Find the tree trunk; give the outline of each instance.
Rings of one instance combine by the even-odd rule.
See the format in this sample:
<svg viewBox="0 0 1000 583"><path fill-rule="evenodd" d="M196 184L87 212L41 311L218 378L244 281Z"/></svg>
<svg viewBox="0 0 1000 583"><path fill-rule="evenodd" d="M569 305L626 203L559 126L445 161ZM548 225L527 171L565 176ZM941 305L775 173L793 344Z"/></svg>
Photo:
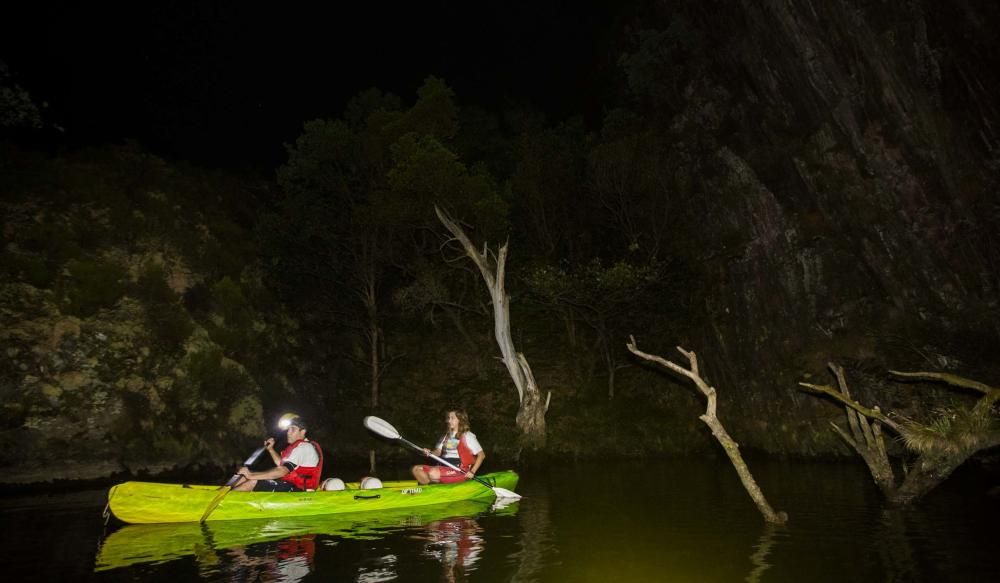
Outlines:
<svg viewBox="0 0 1000 583"><path fill-rule="evenodd" d="M575 316L571 308L567 307L563 307L561 311L566 331L568 345L569 345L571 349L575 349L577 345L576 322Z"/></svg>
<svg viewBox="0 0 1000 583"><path fill-rule="evenodd" d="M379 405L381 368L381 333L379 324L377 276L375 261L375 250L377 243L368 238L363 246L360 257L356 257L358 267L360 284L360 296L366 312L366 319L364 333L368 344L370 380L370 406L373 413ZM369 474L374 475L376 471L376 451L372 447L369 451Z"/></svg>
<svg viewBox="0 0 1000 583"><path fill-rule="evenodd" d="M614 363L609 363L608 372L608 379L607 383L608 389L608 400L610 401L614 399L615 393L615 387L616 373L617 367L612 364Z"/></svg>
<svg viewBox="0 0 1000 583"><path fill-rule="evenodd" d="M960 451L949 454L927 455L921 456L906 475L899 487L888 495L888 499L891 504L903 506L907 505L923 496L950 476L953 472L959 466L975 452Z"/></svg>
<svg viewBox="0 0 1000 583"><path fill-rule="evenodd" d="M477 343L468 332L465 327L460 311L450 306L443 306L442 309L465 342L471 353L475 355L477 373L482 374L481 360L479 356L479 347Z"/></svg>
<svg viewBox="0 0 1000 583"><path fill-rule="evenodd" d="M837 378L838 387L805 383L798 383L813 392L826 395L845 405L851 436L834 423L833 428L865 461L876 483L892 505L907 505L919 499L950 476L953 471L976 452L1000 445L1000 438L991 428L992 407L1000 398L1000 389L948 373L890 371L893 375L907 379L944 382L952 386L980 392L982 396L968 413L964 429L953 433L945 434L914 421L898 422L881 412L878 407L868 408L851 399L842 368L830 362L828 366ZM881 424L887 426L904 438L904 443L918 451L911 468L900 484L896 483L895 474L885 449L880 429ZM934 436L930 441L925 438L928 433Z"/></svg>
<svg viewBox="0 0 1000 583"><path fill-rule="evenodd" d="M607 381L607 397L609 401L613 401L615 394L615 381L616 365L609 341L607 331L602 319L598 328L599 346L608 376Z"/></svg>
<svg viewBox="0 0 1000 583"><path fill-rule="evenodd" d="M530 450L538 450L544 448L546 441L545 408L544 403L540 403L537 393L531 393L521 403L516 418L516 424L522 433L521 442L521 447Z"/></svg>
<svg viewBox="0 0 1000 583"><path fill-rule="evenodd" d="M739 445L729 435L716 416L716 397L714 388L709 387L707 413L698 417L709 426L713 434L722 446L735 469L744 487L768 523L777 524L784 524L787 520L787 514L783 512L776 512L770 505L749 470L739 451Z"/></svg>
<svg viewBox="0 0 1000 583"><path fill-rule="evenodd" d="M522 354L518 354L519 367L524 371L527 385L516 418L516 423L521 432L521 448L529 450L541 450L546 445L546 422L545 417L549 404L550 393L543 403L540 392L535 384L534 378L526 359Z"/></svg>
<svg viewBox="0 0 1000 583"><path fill-rule="evenodd" d="M474 262L483 278L491 295L494 317L494 334L504 362L517 390L520 404L516 422L522 433L521 446L532 451L544 447L546 440L545 414L549 405L550 393L543 400L525 356L516 351L510 331L509 316L509 296L505 290L505 269L508 247L506 243L500 247L495 258L495 267L490 265L490 251L485 245L482 253L474 246L461 227L447 216L439 207L435 206L435 211L440 221L462 246L466 256Z"/></svg>
<svg viewBox="0 0 1000 583"><path fill-rule="evenodd" d="M361 240L360 248L354 249L354 256L356 285L355 292L364 307L366 320L362 327L365 338L369 360L370 390L370 405L374 408L378 406L379 400L381 368L381 335L379 323L378 298L378 282L376 260L376 254L377 242L371 237Z"/></svg>
<svg viewBox="0 0 1000 583"><path fill-rule="evenodd" d="M876 484L886 497L891 497L896 488L894 471L888 456L881 430L881 424L877 421L870 421L853 408L845 407L846 416L852 437L847 436L836 424L832 424L834 428L849 445L860 455L867 465ZM843 368L830 363L830 367L838 381L838 387L845 398L851 399Z"/></svg>
<svg viewBox="0 0 1000 583"><path fill-rule="evenodd" d="M370 373L371 377L370 388L370 404L373 409L379 406L380 380L380 371L379 336L379 330L376 322L370 320L368 330L366 334L369 340L370 360Z"/></svg>

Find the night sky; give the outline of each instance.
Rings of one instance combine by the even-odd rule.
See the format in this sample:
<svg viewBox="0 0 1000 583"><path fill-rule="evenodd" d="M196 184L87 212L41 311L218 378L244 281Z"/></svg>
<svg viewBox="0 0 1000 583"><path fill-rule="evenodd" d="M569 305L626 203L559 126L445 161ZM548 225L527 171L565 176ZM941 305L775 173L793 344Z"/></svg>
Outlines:
<svg viewBox="0 0 1000 583"><path fill-rule="evenodd" d="M308 118L340 116L349 97L370 86L392 91L410 103L422 79L431 74L444 78L454 89L461 105L479 105L495 111L531 104L556 120L575 115L599 119L614 69L622 29L617 4L555 0L514 3L484 3L436 0L425 2L394 3L254 4L235 2L130 3L111 7L92 2L68 8L44 4L18 8L3 19L0 55L20 83L39 101L48 102L47 117L67 130L61 140L77 146L133 139L158 154L213 165L240 167L272 167L283 162L283 143L293 141Z"/></svg>

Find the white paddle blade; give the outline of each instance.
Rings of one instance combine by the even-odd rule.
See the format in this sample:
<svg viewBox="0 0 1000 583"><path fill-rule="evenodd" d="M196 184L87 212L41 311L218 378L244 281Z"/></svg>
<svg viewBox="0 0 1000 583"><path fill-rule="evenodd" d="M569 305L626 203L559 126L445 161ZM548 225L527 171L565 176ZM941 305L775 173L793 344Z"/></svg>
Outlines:
<svg viewBox="0 0 1000 583"><path fill-rule="evenodd" d="M502 500L507 501L513 501L518 500L522 498L522 496L508 489L503 488L499 487L493 487L493 490L497 497L498 501Z"/></svg>
<svg viewBox="0 0 1000 583"><path fill-rule="evenodd" d="M399 439L401 436L399 432L388 422L380 418L373 416L366 416L363 421L364 426L368 429L381 436L390 439Z"/></svg>
<svg viewBox="0 0 1000 583"><path fill-rule="evenodd" d="M519 502L521 497L513 498L506 498L498 495L491 506L491 510L497 511L508 507Z"/></svg>

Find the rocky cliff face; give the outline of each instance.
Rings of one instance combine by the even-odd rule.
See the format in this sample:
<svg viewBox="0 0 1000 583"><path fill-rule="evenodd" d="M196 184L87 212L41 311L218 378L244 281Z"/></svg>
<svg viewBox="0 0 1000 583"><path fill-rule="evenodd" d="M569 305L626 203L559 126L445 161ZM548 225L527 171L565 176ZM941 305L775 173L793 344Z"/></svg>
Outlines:
<svg viewBox="0 0 1000 583"><path fill-rule="evenodd" d="M683 104L670 122L679 144L695 162L689 179L701 188L684 211L699 229L685 232L703 251L700 258L707 289L698 314L700 335L696 342L720 386L756 386L756 394L779 402L795 391L795 374L821 374L827 360L870 361L899 368L947 369L986 374L995 358L988 347L1000 343L1000 319L998 315L1000 206L997 197L998 142L996 132L997 40L988 23L997 23L997 8L979 3L812 1L765 0L705 5L673 2L718 48L707 65L693 71L684 87Z"/></svg>
<svg viewBox="0 0 1000 583"><path fill-rule="evenodd" d="M151 341L144 325L146 308L135 299L123 298L112 307L84 319L63 314L53 292L18 282L0 287L0 341L6 349L4 416L4 482L39 481L98 478L121 472L158 472L178 465L215 463L219 454L225 455L227 442L261 435L260 389L241 364L221 356L221 348L200 328L187 337L182 353L164 352ZM190 378L204 359L237 388L231 402L222 401L201 379Z"/></svg>
<svg viewBox="0 0 1000 583"><path fill-rule="evenodd" d="M209 217L214 202L186 189L198 183L218 196L227 186L201 175L186 176L156 159L133 151L114 150L71 160L43 160L10 151L11 173L6 174L0 292L0 402L0 483L99 478L122 472L158 472L175 466L230 466L263 431L262 392L258 379L280 384L280 371L269 374L243 365L258 362L257 355L276 353L275 345L286 344L290 323L277 308L266 317L256 310L253 256L239 250L251 237L232 223ZM234 255L229 265L223 264L227 252Z"/></svg>

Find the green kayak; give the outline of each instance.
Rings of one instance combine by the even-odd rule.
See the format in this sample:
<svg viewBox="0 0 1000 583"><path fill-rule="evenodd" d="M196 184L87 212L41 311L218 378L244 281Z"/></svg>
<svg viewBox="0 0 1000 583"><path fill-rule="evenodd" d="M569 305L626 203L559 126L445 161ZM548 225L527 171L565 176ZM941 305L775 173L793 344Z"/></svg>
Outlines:
<svg viewBox="0 0 1000 583"><path fill-rule="evenodd" d="M95 561L95 571L102 571L139 564L161 563L189 556L197 557L199 563L216 564L219 560L219 555L228 549L269 542L288 540L297 537L309 539L314 535L339 537L351 539L373 539L401 529L410 529L447 522L470 521L483 514L498 515L515 515L518 507L516 502L500 509L492 508L489 501L470 501L370 512L344 513L316 516L273 518L239 521L211 521L207 524L191 523L127 525L114 532L103 541Z"/></svg>
<svg viewBox="0 0 1000 583"><path fill-rule="evenodd" d="M228 492L210 515L209 521L255 519L281 517L301 517L360 512L376 512L422 506L444 504L467 500L493 501L495 495L493 490L476 481L468 481L452 484L419 485L414 481L384 482L381 489L361 489L357 483L347 484L347 489L340 491L290 492ZM135 524L198 522L221 489L217 485L188 485L142 482L126 482L112 487L108 496L108 506L115 517L124 522ZM482 475L484 481L497 488L515 489L519 477L513 470Z"/></svg>

